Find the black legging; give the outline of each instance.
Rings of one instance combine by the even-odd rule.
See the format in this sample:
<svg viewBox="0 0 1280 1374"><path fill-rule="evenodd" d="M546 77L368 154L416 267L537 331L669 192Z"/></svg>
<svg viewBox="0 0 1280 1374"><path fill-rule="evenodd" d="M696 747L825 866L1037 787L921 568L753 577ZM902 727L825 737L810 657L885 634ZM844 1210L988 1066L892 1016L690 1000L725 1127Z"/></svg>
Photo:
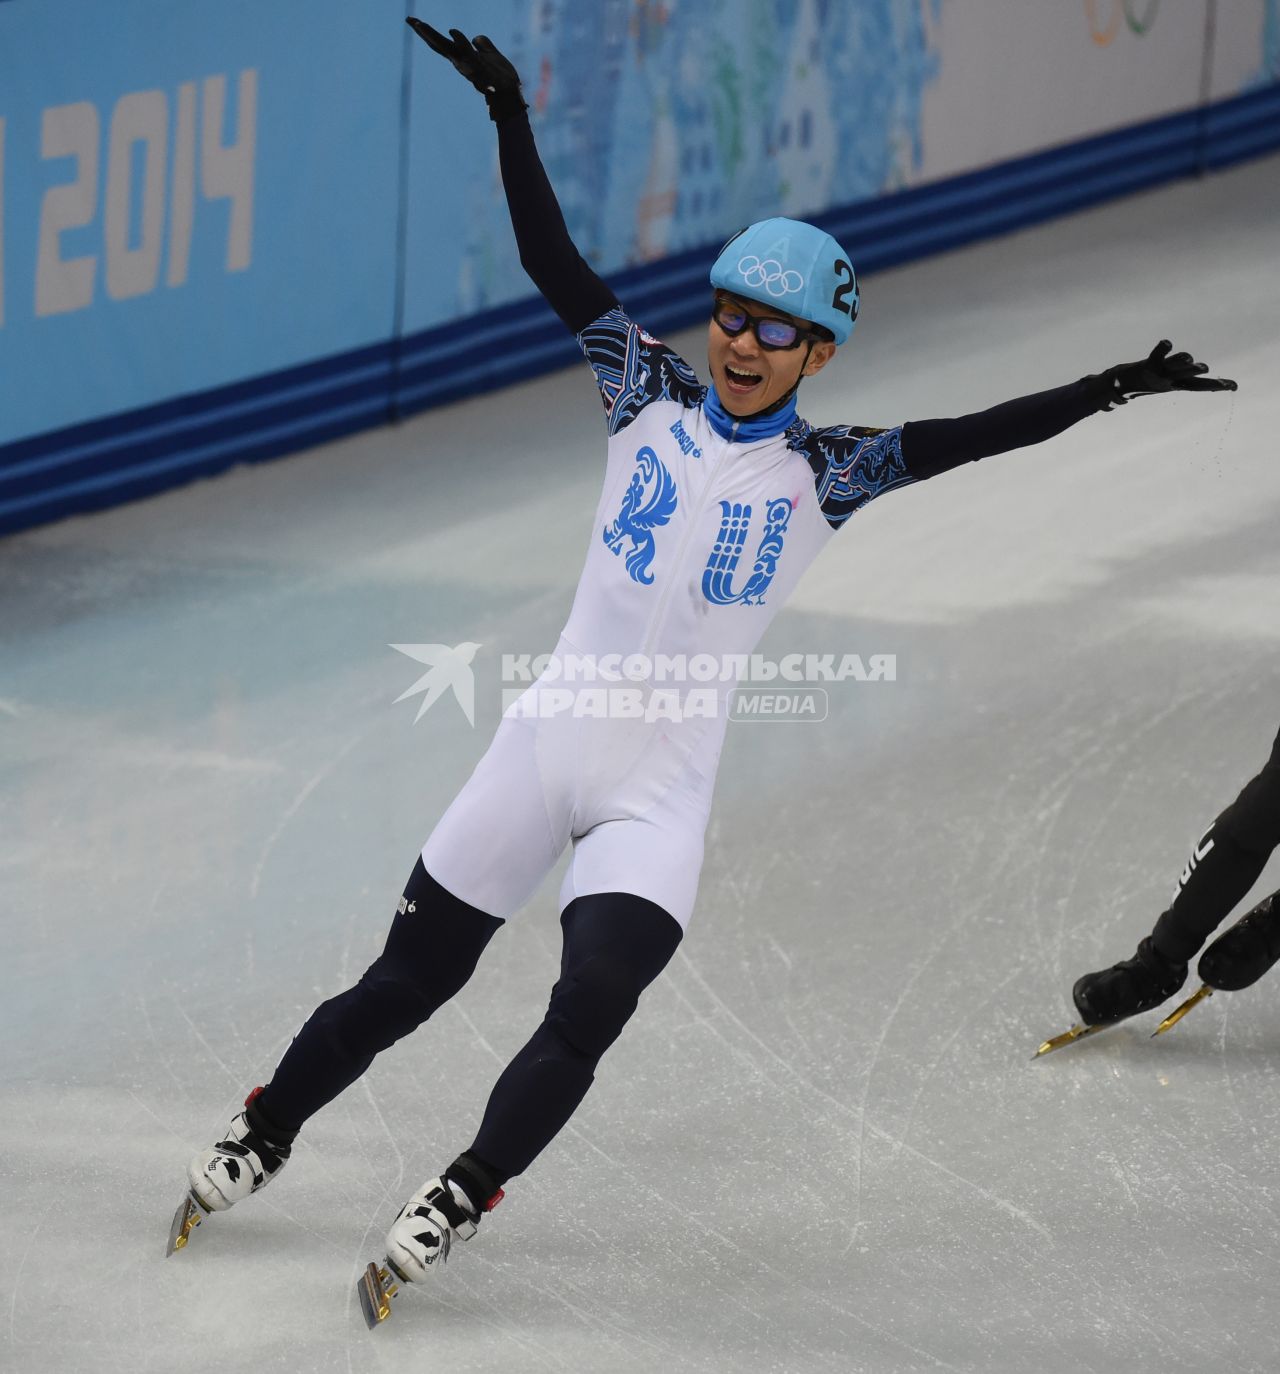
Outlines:
<svg viewBox="0 0 1280 1374"><path fill-rule="evenodd" d="M632 894L610 893L577 898L561 914L564 938L561 971L541 1025L500 1076L492 1092L476 1139L468 1153L484 1165L496 1186L524 1171L569 1119L592 1083L596 1065L635 1010L641 993L666 965L683 936L680 926L662 907ZM483 950L503 922L464 903L441 887L417 860L384 949L354 987L320 1005L298 1033L256 1104L263 1118L289 1134L365 1072L376 1054L415 1029L467 983Z"/></svg>
<svg viewBox="0 0 1280 1374"><path fill-rule="evenodd" d="M1280 846L1280 736L1278 732L1269 760L1257 776L1247 783L1235 801L1219 815L1199 843L1171 905L1157 921L1152 937L1158 951L1173 963L1188 963L1215 928L1220 924L1256 882L1274 849Z"/></svg>

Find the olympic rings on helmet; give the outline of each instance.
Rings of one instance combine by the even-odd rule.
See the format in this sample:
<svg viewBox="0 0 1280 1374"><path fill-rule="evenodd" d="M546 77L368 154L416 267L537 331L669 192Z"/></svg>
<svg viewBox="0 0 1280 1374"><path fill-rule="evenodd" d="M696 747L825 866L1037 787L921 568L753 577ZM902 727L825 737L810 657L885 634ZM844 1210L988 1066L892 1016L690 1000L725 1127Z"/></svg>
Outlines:
<svg viewBox="0 0 1280 1374"><path fill-rule="evenodd" d="M746 285L758 289L762 287L773 297L781 297L804 290L805 280L801 274L791 269L784 269L781 263L772 258L761 261L756 255L745 255L738 262L737 269Z"/></svg>

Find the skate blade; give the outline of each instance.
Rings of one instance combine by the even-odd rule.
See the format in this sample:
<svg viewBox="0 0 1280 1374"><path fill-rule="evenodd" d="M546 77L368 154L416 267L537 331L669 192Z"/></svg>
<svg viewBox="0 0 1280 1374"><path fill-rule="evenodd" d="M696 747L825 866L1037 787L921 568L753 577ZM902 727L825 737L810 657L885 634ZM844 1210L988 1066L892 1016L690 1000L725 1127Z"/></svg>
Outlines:
<svg viewBox="0 0 1280 1374"><path fill-rule="evenodd" d="M176 1210L171 1228L165 1253L167 1257L186 1247L191 1233L200 1223L206 1211L193 1194L188 1193Z"/></svg>
<svg viewBox="0 0 1280 1374"><path fill-rule="evenodd" d="M357 1292L366 1324L372 1330L390 1316L392 1298L399 1290L388 1267L370 1262L357 1284Z"/></svg>
<svg viewBox="0 0 1280 1374"><path fill-rule="evenodd" d="M1207 984L1203 984L1195 994L1184 1002L1162 1021L1152 1035L1153 1038L1169 1030L1175 1025L1200 1003L1213 995L1213 989Z"/></svg>
<svg viewBox="0 0 1280 1374"><path fill-rule="evenodd" d="M1088 1026L1077 1023L1064 1033L1046 1040L1041 1044L1033 1056L1033 1059L1041 1057L1109 1028L1109 1024Z"/></svg>

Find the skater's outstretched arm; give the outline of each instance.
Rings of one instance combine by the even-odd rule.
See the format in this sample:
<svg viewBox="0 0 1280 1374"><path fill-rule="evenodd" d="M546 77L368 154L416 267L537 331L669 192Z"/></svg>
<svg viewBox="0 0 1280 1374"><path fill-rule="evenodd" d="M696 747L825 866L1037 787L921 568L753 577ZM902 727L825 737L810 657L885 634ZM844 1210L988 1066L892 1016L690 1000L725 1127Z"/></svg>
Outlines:
<svg viewBox="0 0 1280 1374"><path fill-rule="evenodd" d="M497 128L502 178L522 266L561 320L575 334L619 304L614 294L582 258L569 234L560 208L536 148L516 69L486 36L480 35L473 41L454 28L447 37L420 20L411 17L406 21L432 49L448 59L484 97Z"/></svg>
<svg viewBox="0 0 1280 1374"><path fill-rule="evenodd" d="M902 452L909 474L917 480L933 476L966 462L1045 441L1088 416L1143 395L1179 390L1190 391L1237 390L1234 380L1207 377L1208 365L1196 362L1188 353L1171 354L1171 342L1162 340L1143 361L1116 366L1063 387L1022 397L964 417L910 422L902 427Z"/></svg>

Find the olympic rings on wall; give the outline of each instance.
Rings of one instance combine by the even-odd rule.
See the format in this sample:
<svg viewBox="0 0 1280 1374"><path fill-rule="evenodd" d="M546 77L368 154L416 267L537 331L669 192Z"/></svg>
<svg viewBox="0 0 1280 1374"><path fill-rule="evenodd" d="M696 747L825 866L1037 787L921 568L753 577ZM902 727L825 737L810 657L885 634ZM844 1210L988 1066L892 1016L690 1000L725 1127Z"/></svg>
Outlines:
<svg viewBox="0 0 1280 1374"><path fill-rule="evenodd" d="M1094 43L1103 47L1110 45L1118 34L1122 18L1132 32L1141 36L1149 31L1159 10L1160 0L1147 0L1147 6L1140 19L1136 13L1137 0L1111 0L1111 13L1106 25L1100 24L1098 14L1098 0L1085 0L1085 9Z"/></svg>

